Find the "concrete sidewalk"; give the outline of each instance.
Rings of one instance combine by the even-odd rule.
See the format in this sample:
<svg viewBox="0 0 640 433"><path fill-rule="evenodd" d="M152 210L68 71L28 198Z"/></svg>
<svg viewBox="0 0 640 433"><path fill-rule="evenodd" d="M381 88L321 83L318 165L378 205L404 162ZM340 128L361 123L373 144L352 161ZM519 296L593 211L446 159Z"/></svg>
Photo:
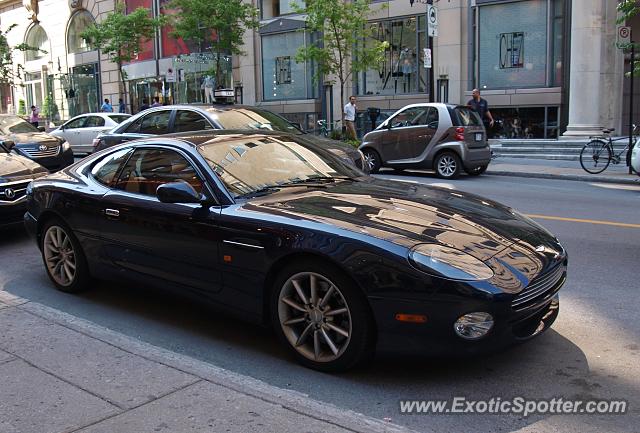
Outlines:
<svg viewBox="0 0 640 433"><path fill-rule="evenodd" d="M0 290L0 433L81 432L268 432L400 432L409 431L396 425L322 403L302 394L272 386L258 380L158 348L42 305L15 297L7 292Z"/></svg>
<svg viewBox="0 0 640 433"><path fill-rule="evenodd" d="M599 174L590 174L583 170L578 161L558 161L534 159L510 158L506 158L498 157L492 161L486 173L492 175L497 175L536 178L558 179L593 182L612 183L640 185L640 177L636 174L628 175L628 169L622 161L620 164L611 164L606 170Z"/></svg>

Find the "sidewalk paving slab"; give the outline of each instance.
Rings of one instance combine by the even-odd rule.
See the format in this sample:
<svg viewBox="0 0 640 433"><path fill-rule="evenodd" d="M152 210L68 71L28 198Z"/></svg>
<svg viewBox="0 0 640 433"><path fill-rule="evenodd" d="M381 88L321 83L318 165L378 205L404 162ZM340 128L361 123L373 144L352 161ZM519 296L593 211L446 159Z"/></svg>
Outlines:
<svg viewBox="0 0 640 433"><path fill-rule="evenodd" d="M594 183L613 183L635 185L640 185L640 176L634 174L630 175L627 171L627 167L621 166L612 167L599 174L590 174L586 172L580 167L575 167L557 166L546 164L536 164L529 161L525 164L521 164L509 162L502 162L499 159L492 161L487 170L486 174L491 175L495 175L534 178L572 180L575 181L584 181Z"/></svg>
<svg viewBox="0 0 640 433"><path fill-rule="evenodd" d="M7 361L0 364L0 383L13 383L0 388L0 431L28 433L73 431L94 432L256 432L408 432L405 428L316 400L302 393L275 387L259 380L154 346L37 303L18 298L0 290L0 330L0 358Z"/></svg>

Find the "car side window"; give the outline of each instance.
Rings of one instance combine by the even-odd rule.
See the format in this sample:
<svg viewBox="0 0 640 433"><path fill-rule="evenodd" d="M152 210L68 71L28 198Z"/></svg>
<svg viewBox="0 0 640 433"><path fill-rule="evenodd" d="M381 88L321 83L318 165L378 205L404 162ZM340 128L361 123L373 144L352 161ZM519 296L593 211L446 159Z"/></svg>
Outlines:
<svg viewBox="0 0 640 433"><path fill-rule="evenodd" d="M105 125L105 119L99 116L88 116L86 121L84 127L101 127Z"/></svg>
<svg viewBox="0 0 640 433"><path fill-rule="evenodd" d="M391 121L393 127L422 126L427 126L427 116L428 110L433 107L411 107L397 114Z"/></svg>
<svg viewBox="0 0 640 433"><path fill-rule="evenodd" d="M73 129L82 128L84 125L87 118L86 117L82 117L69 121L66 125L65 123L64 129Z"/></svg>
<svg viewBox="0 0 640 433"><path fill-rule="evenodd" d="M169 109L165 111L160 111L151 113L143 117L142 122L140 126L139 132L145 134L158 135L167 134L169 131L169 120L171 112Z"/></svg>
<svg viewBox="0 0 640 433"><path fill-rule="evenodd" d="M438 109L434 107L429 107L426 118L426 123L429 128L433 129L437 129L439 124L439 116Z"/></svg>
<svg viewBox="0 0 640 433"><path fill-rule="evenodd" d="M140 127L144 117L141 117L134 121L128 126L126 128L123 132L126 133L137 133L140 131Z"/></svg>
<svg viewBox="0 0 640 433"><path fill-rule="evenodd" d="M114 182L119 169L125 162L132 151L132 149L122 149L106 156L95 164L91 172L94 179L105 186L111 186Z"/></svg>
<svg viewBox="0 0 640 433"><path fill-rule="evenodd" d="M165 149L152 148L150 149L139 149L135 151L121 172L115 187L124 191L151 196L155 196L157 188L163 184L173 182L184 182L189 184L200 194L203 190L203 182L198 176L192 164L176 151Z"/></svg>
<svg viewBox="0 0 640 433"><path fill-rule="evenodd" d="M176 115L174 126L174 132L182 132L206 130L213 129L209 121L206 119L199 113L192 111L183 110L179 110Z"/></svg>

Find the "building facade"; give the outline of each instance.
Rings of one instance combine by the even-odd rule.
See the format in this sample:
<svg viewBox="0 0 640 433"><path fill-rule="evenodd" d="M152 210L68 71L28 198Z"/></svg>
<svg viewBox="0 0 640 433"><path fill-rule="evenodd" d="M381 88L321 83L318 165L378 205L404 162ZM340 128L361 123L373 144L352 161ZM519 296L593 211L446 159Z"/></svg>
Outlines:
<svg viewBox="0 0 640 433"><path fill-rule="evenodd" d="M347 90L358 97L358 125L360 134L372 127L365 114L368 107L380 108L383 117L408 104L430 100L466 104L474 87L480 89L497 121L493 136L505 138L550 138L594 135L601 127L624 127L628 97L624 73L629 63L623 52L616 48L616 1L604 0L436 0L438 32L429 42L427 6L423 1L391 0L373 2L368 24L374 40L390 42L382 62L370 70L354 74ZM221 55L222 74L219 84L210 76L217 59L205 48L172 37L170 28L160 29L154 39L146 43L136 59L125 67L128 111L136 112L145 99L151 101L156 97L163 103L210 102L213 88L222 87L235 90L237 102L265 107L285 116L312 131L320 118L331 122L341 118L342 105L339 88L329 77L314 81L315 64L294 61L299 47L316 42L320 35L305 31L304 16L295 13L289 0L246 0L260 10L260 28L246 31L242 56ZM9 35L11 46L24 42L43 50L17 54L16 69L20 68L19 86L0 88L2 111L18 111L20 99L27 105L43 106L47 97L55 102L55 119L98 109L103 97L116 101L121 93L117 67L87 45L80 35L84 28L114 9L114 0L0 0L0 24L3 30L16 23ZM162 14L166 0L126 0L127 11L144 6L154 15ZM425 49L432 43L431 69L425 68ZM32 11L38 8L35 21Z"/></svg>

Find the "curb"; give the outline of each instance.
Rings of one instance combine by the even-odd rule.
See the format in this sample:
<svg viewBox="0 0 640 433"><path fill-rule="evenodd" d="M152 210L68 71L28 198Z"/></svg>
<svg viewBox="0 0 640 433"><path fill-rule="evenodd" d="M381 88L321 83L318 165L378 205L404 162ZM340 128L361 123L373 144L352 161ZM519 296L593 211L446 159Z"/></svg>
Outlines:
<svg viewBox="0 0 640 433"><path fill-rule="evenodd" d="M306 394L277 387L257 379L200 361L141 341L41 304L13 296L5 292L5 296L0 296L6 308L12 307L21 309L41 318L65 327L139 357L186 373L212 383L284 408L320 421L352 432L409 433L414 431L404 427L377 419L354 411L340 408L331 404L316 400Z"/></svg>
<svg viewBox="0 0 640 433"><path fill-rule="evenodd" d="M529 178L534 178L549 179L562 180L581 181L594 183L610 183L634 185L640 185L640 177L632 178L620 178L597 176L578 175L566 174L534 173L523 172L501 171L489 169L486 173L488 175L507 176Z"/></svg>

